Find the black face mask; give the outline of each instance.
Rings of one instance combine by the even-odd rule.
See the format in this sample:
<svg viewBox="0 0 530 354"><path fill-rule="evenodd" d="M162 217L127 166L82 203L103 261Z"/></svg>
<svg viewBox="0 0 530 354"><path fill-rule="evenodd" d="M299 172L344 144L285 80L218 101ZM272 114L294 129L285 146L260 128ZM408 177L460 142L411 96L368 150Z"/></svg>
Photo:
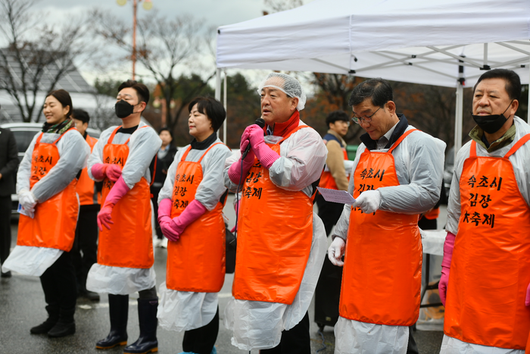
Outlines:
<svg viewBox="0 0 530 354"><path fill-rule="evenodd" d="M504 114L511 106L512 101L510 104L502 114L481 116L483 115L472 115L473 118L477 125L485 132L489 134L492 134L498 131L505 123L507 119Z"/></svg>
<svg viewBox="0 0 530 354"><path fill-rule="evenodd" d="M119 100L115 105L115 110L116 116L122 119L127 117L133 113L134 107L134 106L123 100Z"/></svg>

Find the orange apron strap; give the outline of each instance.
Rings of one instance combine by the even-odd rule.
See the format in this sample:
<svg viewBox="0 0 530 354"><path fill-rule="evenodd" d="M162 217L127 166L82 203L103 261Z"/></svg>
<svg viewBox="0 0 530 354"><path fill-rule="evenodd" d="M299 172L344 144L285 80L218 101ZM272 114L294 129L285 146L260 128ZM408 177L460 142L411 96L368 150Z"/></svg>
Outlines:
<svg viewBox="0 0 530 354"><path fill-rule="evenodd" d="M113 132L109 138L107 142L108 144L112 144L114 137L117 132L121 127L122 126L118 126ZM129 137L126 142L125 142L121 145L127 145L130 140L130 137ZM149 126L145 125L137 129L136 131L140 129L148 127ZM134 132L133 133L134 135ZM132 134L131 135L132 137Z"/></svg>
<svg viewBox="0 0 530 354"><path fill-rule="evenodd" d="M187 150L186 150L182 156L180 161L185 161L186 158L188 154L191 149L191 145L190 145Z"/></svg>
<svg viewBox="0 0 530 354"><path fill-rule="evenodd" d="M157 163L158 159L157 155L159 154L155 154L154 159L154 163L153 172L151 177L151 181L149 185L150 188L154 182L155 177L156 173ZM153 198L153 196L151 193L151 198Z"/></svg>
<svg viewBox="0 0 530 354"><path fill-rule="evenodd" d="M216 143L211 145L204 153L198 161L198 163L202 163L201 162L204 157L208 152L208 151L216 145L220 144L224 144L220 142L218 142Z"/></svg>
<svg viewBox="0 0 530 354"><path fill-rule="evenodd" d="M69 131L73 129L77 129L74 127L72 127L70 128L59 136L53 143L54 144L56 144L63 136L65 134Z"/></svg>
<svg viewBox="0 0 530 354"><path fill-rule="evenodd" d="M417 129L413 129L406 131L392 146L388 151L388 153L392 153L392 152L406 137L410 134L415 131L420 131Z"/></svg>
<svg viewBox="0 0 530 354"><path fill-rule="evenodd" d="M530 134L526 134L512 147L504 157L507 158L508 158L512 155L523 145L529 140L530 140Z"/></svg>
<svg viewBox="0 0 530 354"><path fill-rule="evenodd" d="M120 128L122 126L118 126L113 132L110 136L107 143L110 144L112 144L113 138L114 140L115 135Z"/></svg>
<svg viewBox="0 0 530 354"><path fill-rule="evenodd" d="M470 153L469 157L476 157L476 142L474 141L472 141L470 147Z"/></svg>
<svg viewBox="0 0 530 354"><path fill-rule="evenodd" d="M41 132L36 141L36 144L35 145L40 143L41 139L43 135L43 132Z"/></svg>

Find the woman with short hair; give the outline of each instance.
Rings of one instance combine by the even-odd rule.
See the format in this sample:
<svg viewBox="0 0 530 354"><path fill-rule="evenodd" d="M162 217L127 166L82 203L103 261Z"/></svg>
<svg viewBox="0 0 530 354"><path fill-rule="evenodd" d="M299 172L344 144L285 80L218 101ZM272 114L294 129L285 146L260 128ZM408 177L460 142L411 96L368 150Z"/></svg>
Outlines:
<svg viewBox="0 0 530 354"><path fill-rule="evenodd" d="M214 345L217 337L219 326L219 315L217 294L222 288L225 272L225 225L222 212L227 193L222 177L226 158L231 154L230 149L221 142L216 133L225 119L226 113L221 103L212 98L199 97L193 100L188 107L190 113L188 123L190 135L194 138L190 144L179 151L169 169L167 178L159 195L158 219L163 233L169 240L168 247L166 282L160 286L161 301L158 311L159 324L167 330L185 331L183 341L184 353L210 354L216 353Z"/></svg>

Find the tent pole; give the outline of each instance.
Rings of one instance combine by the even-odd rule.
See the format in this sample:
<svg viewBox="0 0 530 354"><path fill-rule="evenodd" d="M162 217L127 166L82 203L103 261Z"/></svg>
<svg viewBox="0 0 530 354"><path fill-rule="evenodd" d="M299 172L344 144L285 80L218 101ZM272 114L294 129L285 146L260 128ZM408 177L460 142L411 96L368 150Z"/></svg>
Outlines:
<svg viewBox="0 0 530 354"><path fill-rule="evenodd" d="M215 93L215 99L219 101L220 101L221 93L221 88L220 90L221 84L221 72L219 68L217 68L216 70L216 74Z"/></svg>
<svg viewBox="0 0 530 354"><path fill-rule="evenodd" d="M227 111L227 76L226 69L223 69L224 77L224 86L223 103L226 113ZM227 144L227 122L228 116L227 116L224 121L223 126L223 141L226 146Z"/></svg>
<svg viewBox="0 0 530 354"><path fill-rule="evenodd" d="M454 153L454 161L456 161L456 155L461 147L462 139L463 111L463 87L465 84L464 61L459 59L457 87L456 90L455 113L455 120ZM463 58L465 58L464 54L459 55Z"/></svg>
<svg viewBox="0 0 530 354"><path fill-rule="evenodd" d="M456 96L455 127L454 146L454 150L455 158L458 151L461 147L462 139L462 135L463 113L463 87L462 83L458 82L456 90Z"/></svg>

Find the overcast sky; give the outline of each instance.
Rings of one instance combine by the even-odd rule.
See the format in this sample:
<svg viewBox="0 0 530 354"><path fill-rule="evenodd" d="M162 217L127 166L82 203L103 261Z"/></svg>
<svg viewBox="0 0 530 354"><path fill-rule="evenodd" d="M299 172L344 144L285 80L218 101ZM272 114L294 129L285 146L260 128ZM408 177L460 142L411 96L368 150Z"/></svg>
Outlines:
<svg viewBox="0 0 530 354"><path fill-rule="evenodd" d="M152 0L153 8L158 10L159 14L163 14L169 18L183 14L191 14L195 19L205 21L205 28L222 26L253 19L262 16L262 11L267 10L263 0ZM101 10L109 12L125 21L130 21L132 27L133 0L128 0L124 6L119 6L115 0L39 0L35 6L38 11L46 15L46 20L54 23L59 22L68 17L86 13L90 9L96 7ZM79 68L86 80L92 85L96 77L103 79L108 78L123 79L127 78L128 66L124 66L122 73L108 72L106 77L100 72L92 72L90 67L83 66ZM149 14L149 12L144 9L139 1L137 13L138 20ZM261 77L262 73L245 70L244 74L252 81L256 80L255 76ZM141 67L137 66L137 71L141 73ZM305 0L304 3L308 3L314 0Z"/></svg>
<svg viewBox="0 0 530 354"><path fill-rule="evenodd" d="M210 25L220 26L240 22L262 16L262 12L265 8L263 0L152 0L153 8L158 10L169 17L185 13L191 14L196 18L204 19ZM132 0L128 0L126 6L119 6L115 0L41 0L36 7L47 11L50 16L59 17L65 14L74 12L79 13L86 11L87 8L98 7L99 9L109 11L125 20L130 19L132 23ZM146 15L147 11L143 9L140 2L137 13L138 19Z"/></svg>

